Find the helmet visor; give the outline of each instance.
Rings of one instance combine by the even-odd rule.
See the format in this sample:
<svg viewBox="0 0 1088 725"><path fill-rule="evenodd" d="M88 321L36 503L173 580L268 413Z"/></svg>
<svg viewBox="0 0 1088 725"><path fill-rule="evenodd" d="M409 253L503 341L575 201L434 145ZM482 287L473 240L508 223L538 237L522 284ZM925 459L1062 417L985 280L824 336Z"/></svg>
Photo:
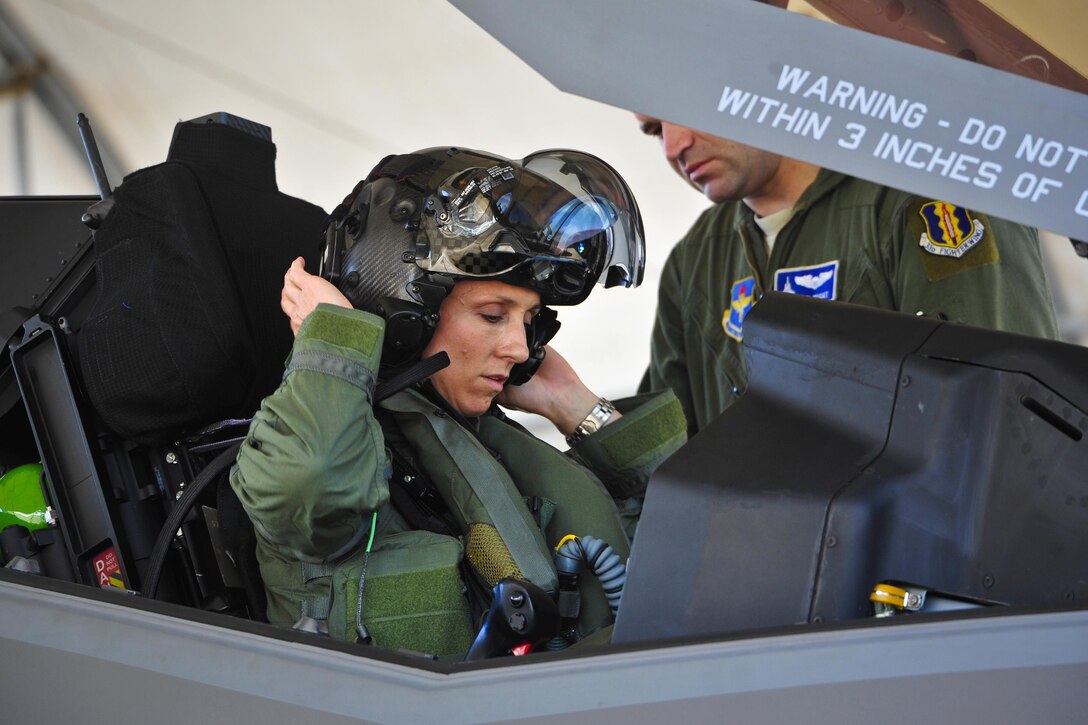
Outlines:
<svg viewBox="0 0 1088 725"><path fill-rule="evenodd" d="M560 149L534 153L523 160L523 167L562 185L579 203L577 207L562 209L550 219L561 243L577 247L586 239L600 237L597 242L603 253L599 270L593 280L607 287L615 286L634 287L642 283L645 260L645 248L641 218L636 202L627 185L613 168L597 157L578 151Z"/></svg>
<svg viewBox="0 0 1088 725"><path fill-rule="evenodd" d="M501 277L539 291L545 304L579 304L590 292L593 284L633 286L641 283L644 263L644 245L638 207L622 179L607 164L593 156L576 151L556 150L535 153L518 163L465 150L440 165L432 174L432 192L422 219L415 263L427 271L462 277Z"/></svg>

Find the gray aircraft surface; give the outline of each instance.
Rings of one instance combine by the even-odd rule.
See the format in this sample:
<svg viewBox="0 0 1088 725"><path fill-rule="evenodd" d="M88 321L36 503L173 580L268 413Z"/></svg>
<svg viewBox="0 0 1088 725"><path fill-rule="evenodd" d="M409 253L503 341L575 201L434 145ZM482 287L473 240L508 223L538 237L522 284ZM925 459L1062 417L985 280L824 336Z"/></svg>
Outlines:
<svg viewBox="0 0 1088 725"><path fill-rule="evenodd" d="M164 407L125 430L87 372L101 345L125 343L102 332L103 282L97 274L104 219L124 202L99 171L101 197L0 198L4 266L0 308L0 470L9 475L31 460L42 464L5 481L33 479L43 514L32 526L2 521L0 706L5 722L107 722L141 716L154 722L461 723L506 722L853 722L879 720L1006 723L1079 722L1088 707L1088 441L1088 351L1084 347L836 303L769 293L745 320L745 347L753 377L740 401L683 447L651 480L611 644L506 656L524 623L522 591L500 590L484 648L495 656L458 662L352 644L263 623L230 501L213 476L245 430L243 421L201 409L186 434L149 435ZM224 281L239 267L230 250L258 227L321 223L313 208L290 198L253 197L249 209L285 209L283 218L234 221L209 195L168 201L222 235ZM163 362L193 350L196 322L179 316L173 323L178 340L136 343L127 369L176 378ZM1066 91L1043 86L1039 103L1072 98L1067 125L1046 127L1067 151L1076 147L1085 80L1074 72ZM839 143L752 127L753 142L804 158ZM983 189L977 201L1018 219L1032 201ZM844 169L890 183L891 165L846 156ZM456 3L497 35L502 15L485 3ZM1060 222L1071 235L1085 238L1074 191ZM977 143L995 126L1026 132L1014 116L987 116ZM173 157L155 172L195 189ZM215 375L232 373L230 356L200 362ZM172 243L188 245L199 231L169 227ZM780 23L774 9L758 7L753 22ZM916 24L943 2L914 3ZM219 113L201 122L233 127L241 120ZM820 34L791 20L778 33ZM918 127L915 139L932 143L939 130ZM267 129L249 121L243 131L259 139ZM261 372L245 365L237 387ZM184 259L160 274L187 274ZM1067 192L1080 177L1072 170L1061 180ZM867 36L875 54L890 41ZM896 177L906 189L927 179ZM1013 164L995 149L994 163Z"/></svg>

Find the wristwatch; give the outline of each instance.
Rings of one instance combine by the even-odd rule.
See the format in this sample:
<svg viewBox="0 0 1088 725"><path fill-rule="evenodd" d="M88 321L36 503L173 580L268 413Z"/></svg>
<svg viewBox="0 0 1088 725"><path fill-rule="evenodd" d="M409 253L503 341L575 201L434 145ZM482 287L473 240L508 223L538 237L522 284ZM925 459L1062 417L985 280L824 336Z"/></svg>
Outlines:
<svg viewBox="0 0 1088 725"><path fill-rule="evenodd" d="M605 425L616 411L614 405L605 398L600 398L587 416L575 429L572 434L568 435L565 439L568 445L572 446L577 442L596 432Z"/></svg>

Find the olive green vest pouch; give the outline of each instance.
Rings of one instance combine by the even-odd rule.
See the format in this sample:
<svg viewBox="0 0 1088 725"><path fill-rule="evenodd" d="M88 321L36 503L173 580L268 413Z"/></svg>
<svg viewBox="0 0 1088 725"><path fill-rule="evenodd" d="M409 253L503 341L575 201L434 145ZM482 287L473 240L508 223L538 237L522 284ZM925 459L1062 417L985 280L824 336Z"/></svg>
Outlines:
<svg viewBox="0 0 1088 725"><path fill-rule="evenodd" d="M392 534L384 538L367 559L364 551L355 553L337 565L332 576L332 597L328 620L330 635L335 639L357 640L356 623L360 578L366 561L362 603L362 621L375 646L390 649L401 649L436 655L442 658L460 658L470 647L473 640L473 628L459 568L463 555L462 545L459 539L426 531L412 530Z"/></svg>

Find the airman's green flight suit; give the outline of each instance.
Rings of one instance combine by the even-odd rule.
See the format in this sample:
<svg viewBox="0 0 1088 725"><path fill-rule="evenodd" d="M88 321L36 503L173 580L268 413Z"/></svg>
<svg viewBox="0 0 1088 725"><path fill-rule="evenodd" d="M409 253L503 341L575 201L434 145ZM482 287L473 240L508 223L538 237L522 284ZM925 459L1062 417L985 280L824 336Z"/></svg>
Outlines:
<svg viewBox="0 0 1088 725"><path fill-rule="evenodd" d="M765 291L773 290L797 293L1043 337L1058 335L1053 305L1043 269L1036 230L947 204L921 198L823 169L797 202L795 213L779 233L770 255L752 211L741 202L718 204L704 212L671 253L663 271L651 347L651 363L642 383L642 390L673 389L685 410L691 436L719 415L745 389L748 377L742 351L744 317Z"/></svg>

